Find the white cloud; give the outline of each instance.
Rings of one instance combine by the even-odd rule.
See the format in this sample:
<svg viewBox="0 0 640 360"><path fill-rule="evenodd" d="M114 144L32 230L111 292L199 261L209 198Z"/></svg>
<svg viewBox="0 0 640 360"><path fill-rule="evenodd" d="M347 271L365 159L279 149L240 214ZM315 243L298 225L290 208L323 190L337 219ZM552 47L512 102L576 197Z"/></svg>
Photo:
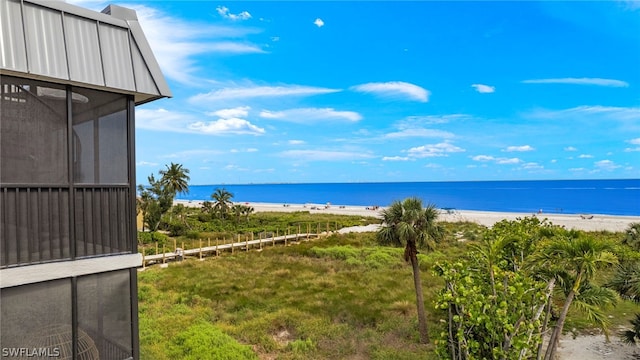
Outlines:
<svg viewBox="0 0 640 360"><path fill-rule="evenodd" d="M205 122L201 121L195 122L188 125L188 129L201 133L213 135L232 134L241 134L260 135L265 133L265 130L252 124L247 120L236 118L232 118L228 119L221 119L214 121Z"/></svg>
<svg viewBox="0 0 640 360"><path fill-rule="evenodd" d="M414 116L409 116L398 122L397 126L402 129L420 127L425 125L442 124L458 121L470 120L474 118L470 115L464 114L447 114L445 115L436 115Z"/></svg>
<svg viewBox="0 0 640 360"><path fill-rule="evenodd" d="M319 28L323 26L325 25L323 24L325 24L323 20L319 18L316 18L313 23Z"/></svg>
<svg viewBox="0 0 640 360"><path fill-rule="evenodd" d="M214 121L204 121L200 118L192 114L188 113L177 112L160 109L153 110L149 109L138 109L136 112L136 128L148 130L159 131L207 135L242 134L260 135L265 133L265 130L252 124L246 120L237 118L221 119Z"/></svg>
<svg viewBox="0 0 640 360"><path fill-rule="evenodd" d="M496 87L482 84L473 84L471 85L477 92L482 93L491 93L495 92L495 88Z"/></svg>
<svg viewBox="0 0 640 360"><path fill-rule="evenodd" d="M280 111L272 111L264 110L260 112L260 117L271 119L275 119L284 121L288 121L296 123L309 123L326 120L332 120L356 122L362 119L362 117L359 113L351 111L337 111L332 108L299 108Z"/></svg>
<svg viewBox="0 0 640 360"><path fill-rule="evenodd" d="M580 158L593 158L593 155L589 154L581 154L577 157Z"/></svg>
<svg viewBox="0 0 640 360"><path fill-rule="evenodd" d="M247 117L249 112L250 108L249 106L244 106L240 107L225 109L221 109L216 111L204 113L209 116L213 116L218 117L223 119L236 118L243 118Z"/></svg>
<svg viewBox="0 0 640 360"><path fill-rule="evenodd" d="M561 118L578 118L582 119L595 116L604 116L606 119L628 121L640 120L640 107L622 107L600 106L580 106L572 108L560 110L549 110L543 109L533 111L525 115L536 118L558 119Z"/></svg>
<svg viewBox="0 0 640 360"><path fill-rule="evenodd" d="M374 82L353 86L349 89L359 92L372 93L379 96L387 98L402 98L422 102L427 102L430 92L422 87L410 83L398 81L394 81L392 82Z"/></svg>
<svg viewBox="0 0 640 360"><path fill-rule="evenodd" d="M624 151L627 152L636 152L640 151L640 147L636 147L634 148L625 148Z"/></svg>
<svg viewBox="0 0 640 360"><path fill-rule="evenodd" d="M251 18L252 17L250 13L246 11L243 11L237 14L232 14L227 7L223 6L218 6L216 9L219 15L223 17L224 18L229 19L234 21L241 20L247 20Z"/></svg>
<svg viewBox="0 0 640 360"><path fill-rule="evenodd" d="M294 96L306 96L339 92L339 89L334 89L317 87L294 85L285 85L281 86L260 86L238 87L230 87L214 90L208 93L203 93L193 96L188 100L191 102L207 102L224 100L271 97Z"/></svg>
<svg viewBox="0 0 640 360"><path fill-rule="evenodd" d="M424 165L425 168L434 168L432 169L441 168L442 166L442 165L434 163L429 163Z"/></svg>
<svg viewBox="0 0 640 360"><path fill-rule="evenodd" d="M599 168L600 169L607 171L612 171L616 169L622 167L609 160L603 160L595 162L595 166Z"/></svg>
<svg viewBox="0 0 640 360"><path fill-rule="evenodd" d="M412 160L411 158L407 157L396 156L390 157L386 156L382 158L382 161L407 161Z"/></svg>
<svg viewBox="0 0 640 360"><path fill-rule="evenodd" d="M497 164L517 164L522 162L522 160L518 158L499 158L497 159L496 160Z"/></svg>
<svg viewBox="0 0 640 360"><path fill-rule="evenodd" d="M509 158L499 157L497 158L492 156L486 155L478 155L472 157L472 160L482 162L494 162L498 164L518 164L524 161L518 158Z"/></svg>
<svg viewBox="0 0 640 360"><path fill-rule="evenodd" d="M629 143L635 145L640 145L640 138L634 138L636 139L631 139L627 141Z"/></svg>
<svg viewBox="0 0 640 360"><path fill-rule="evenodd" d="M504 152L526 152L535 150L535 148L534 148L529 145L525 145L521 146L509 146L505 149L501 150Z"/></svg>
<svg viewBox="0 0 640 360"><path fill-rule="evenodd" d="M398 138L419 137L434 138L442 138L446 139L454 137L454 134L446 131L430 129L418 128L412 129L404 129L400 131L394 132L389 133L384 135L385 138L393 139Z"/></svg>
<svg viewBox="0 0 640 360"><path fill-rule="evenodd" d="M530 170L538 170L543 169L545 168L541 165L535 162L530 162L523 164L521 168L523 169Z"/></svg>
<svg viewBox="0 0 640 360"><path fill-rule="evenodd" d="M553 78L549 79L539 79L525 80L521 83L538 84L565 84L588 85L592 85L612 87L628 87L629 85L627 82L619 80L612 79L594 78Z"/></svg>
<svg viewBox="0 0 640 360"><path fill-rule="evenodd" d="M565 146L564 151L577 151L578 149L572 146L568 146L570 147L566 147Z"/></svg>
<svg viewBox="0 0 640 360"><path fill-rule="evenodd" d="M584 168L569 168L568 170L572 172L581 172L587 170Z"/></svg>
<svg viewBox="0 0 640 360"><path fill-rule="evenodd" d="M412 157L419 158L449 156L446 154L451 153L463 152L466 150L451 144L452 143L447 142L443 142L436 144L429 144L417 147L412 148L407 151L408 155Z"/></svg>
<svg viewBox="0 0 640 360"><path fill-rule="evenodd" d="M361 152L345 151L308 150L290 150L280 153L280 156L295 159L301 161L348 161L365 159L374 157L370 154Z"/></svg>
<svg viewBox="0 0 640 360"><path fill-rule="evenodd" d="M493 156L483 155L472 156L472 160L481 162L492 161L496 159Z"/></svg>
<svg viewBox="0 0 640 360"><path fill-rule="evenodd" d="M140 5L131 6L136 12L141 26L159 64L165 76L182 83L191 85L199 83L203 80L192 75L200 69L195 59L197 55L208 53L231 54L264 53L265 51L259 46L242 39L248 35L258 33L260 30L254 28L222 26L196 22L189 22L166 14L154 8Z"/></svg>
<svg viewBox="0 0 640 360"><path fill-rule="evenodd" d="M288 144L293 145L301 145L306 143L305 141L301 140L290 140L289 139Z"/></svg>
<svg viewBox="0 0 640 360"><path fill-rule="evenodd" d="M136 163L136 166L150 166L154 167L159 165L158 163L145 161L140 161Z"/></svg>

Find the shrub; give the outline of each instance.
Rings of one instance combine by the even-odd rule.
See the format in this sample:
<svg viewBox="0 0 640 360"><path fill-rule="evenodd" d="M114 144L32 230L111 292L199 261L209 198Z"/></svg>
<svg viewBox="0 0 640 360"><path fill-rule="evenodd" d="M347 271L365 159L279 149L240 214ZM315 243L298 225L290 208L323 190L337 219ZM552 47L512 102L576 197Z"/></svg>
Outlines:
<svg viewBox="0 0 640 360"><path fill-rule="evenodd" d="M301 339L293 341L288 344L288 348L292 350L295 353L301 354L304 353L314 350L316 346L312 340L308 338L305 340L301 340Z"/></svg>
<svg viewBox="0 0 640 360"><path fill-rule="evenodd" d="M240 344L235 340L210 323L204 322L199 322L180 332L172 339L169 351L172 359L199 360L234 360L259 359L249 346Z"/></svg>
<svg viewBox="0 0 640 360"><path fill-rule="evenodd" d="M199 232L195 230L189 230L191 231L187 231L185 236L189 239L196 240L200 238L201 236L200 232Z"/></svg>

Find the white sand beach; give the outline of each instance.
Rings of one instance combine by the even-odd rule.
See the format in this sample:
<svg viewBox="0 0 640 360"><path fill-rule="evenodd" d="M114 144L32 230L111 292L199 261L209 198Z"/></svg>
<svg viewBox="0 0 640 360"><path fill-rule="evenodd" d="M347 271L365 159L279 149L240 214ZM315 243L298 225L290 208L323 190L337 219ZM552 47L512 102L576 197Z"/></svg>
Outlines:
<svg viewBox="0 0 640 360"><path fill-rule="evenodd" d="M633 222L640 222L640 216L620 216L589 214L549 214L543 213L539 214L462 210L441 210L440 221L455 222L465 221L474 222L489 227L503 219L512 220L529 216L536 216L541 219L545 218L554 224L566 227L568 229L574 229L588 231L610 231L614 232L623 231ZM255 212L284 212L307 211L314 213L326 213L347 215L380 217L381 208L373 210L372 207L360 206L325 204L295 204L247 202L241 203L254 208ZM203 201L192 201L176 200L175 203L193 207L200 207Z"/></svg>

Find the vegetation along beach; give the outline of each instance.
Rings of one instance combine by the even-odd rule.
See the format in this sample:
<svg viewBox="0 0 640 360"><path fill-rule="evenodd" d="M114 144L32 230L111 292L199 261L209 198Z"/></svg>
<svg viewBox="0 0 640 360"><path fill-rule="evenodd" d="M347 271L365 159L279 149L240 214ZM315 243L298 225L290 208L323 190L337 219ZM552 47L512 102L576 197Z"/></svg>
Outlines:
<svg viewBox="0 0 640 360"><path fill-rule="evenodd" d="M203 200L174 200L179 191L188 190L188 169L172 163L159 173L152 186L139 188L139 246L146 259L139 275L139 298L141 357L147 359L463 359L486 358L633 359L640 351L633 342L639 340L640 256L640 216L486 212L445 209L412 197L379 206L234 202L234 194L220 186ZM270 241L282 235L298 236L287 242Z"/></svg>

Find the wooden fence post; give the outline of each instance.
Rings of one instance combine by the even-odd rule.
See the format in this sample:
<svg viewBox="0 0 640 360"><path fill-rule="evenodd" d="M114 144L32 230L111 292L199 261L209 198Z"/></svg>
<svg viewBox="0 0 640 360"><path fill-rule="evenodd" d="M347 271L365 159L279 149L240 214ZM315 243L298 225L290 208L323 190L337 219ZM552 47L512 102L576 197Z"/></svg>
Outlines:
<svg viewBox="0 0 640 360"><path fill-rule="evenodd" d="M156 240L155 247L155 254L157 255L159 253L158 250L158 243Z"/></svg>
<svg viewBox="0 0 640 360"><path fill-rule="evenodd" d="M163 261L163 265L166 261L165 258L166 254L165 250L165 246L163 243L162 249Z"/></svg>
<svg viewBox="0 0 640 360"><path fill-rule="evenodd" d="M199 253L200 260L202 260L202 239L199 239L200 250Z"/></svg>
<svg viewBox="0 0 640 360"><path fill-rule="evenodd" d="M248 238L249 238L247 234L245 234L245 243L246 251L250 251L249 250Z"/></svg>

